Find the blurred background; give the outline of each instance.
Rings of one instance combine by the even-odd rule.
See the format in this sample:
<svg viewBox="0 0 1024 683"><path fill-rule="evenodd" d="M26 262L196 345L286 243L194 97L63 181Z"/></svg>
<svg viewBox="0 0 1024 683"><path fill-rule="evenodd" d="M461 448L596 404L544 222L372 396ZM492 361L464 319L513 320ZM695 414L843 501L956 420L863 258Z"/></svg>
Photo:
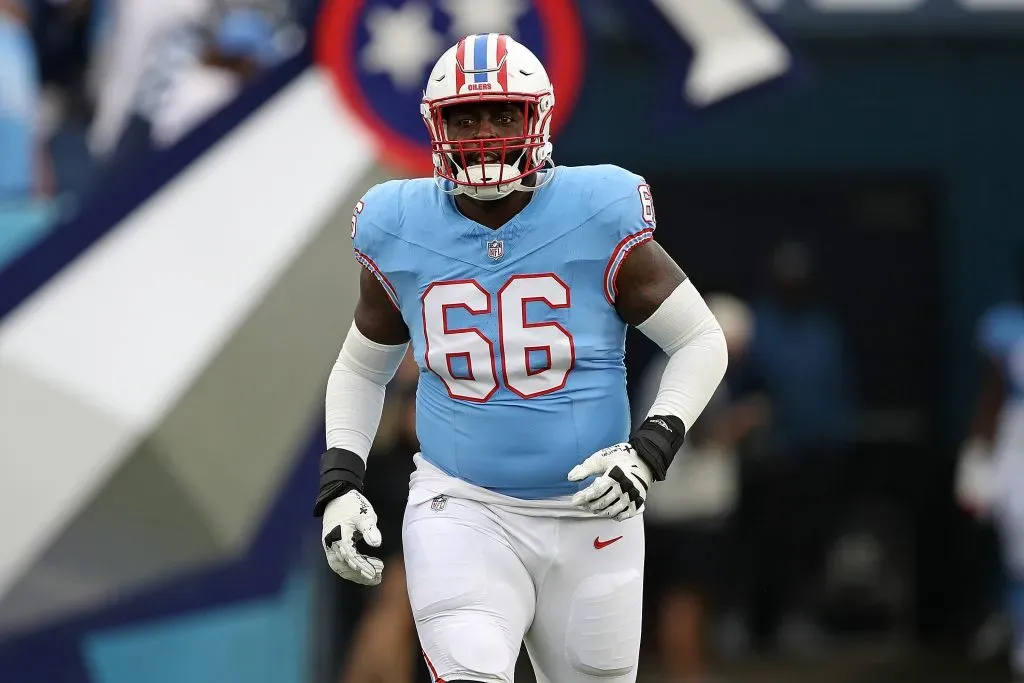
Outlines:
<svg viewBox="0 0 1024 683"><path fill-rule="evenodd" d="M706 295L730 340L731 370L671 472L650 498L642 681L994 682L1011 680L1011 583L996 530L956 474L977 427L983 367L978 325L992 307L1024 294L1024 194L1017 188L1024 151L1024 3L1007 0L196 0L0 0L0 680L4 683L311 683L427 681L406 602L399 532L415 440L413 406L417 369L408 363L393 382L369 471L367 492L381 517L386 582L374 590L343 583L325 566L311 509L323 436L323 388L353 313L358 268L348 244L351 206L374 182L429 172L428 140L417 110L423 79L439 54L467 32L504 31L518 38L546 62L557 92L555 159L561 164L617 163L647 177L656 200L659 240ZM630 332L627 361L634 414L642 417L654 394L665 357L641 335Z"/></svg>

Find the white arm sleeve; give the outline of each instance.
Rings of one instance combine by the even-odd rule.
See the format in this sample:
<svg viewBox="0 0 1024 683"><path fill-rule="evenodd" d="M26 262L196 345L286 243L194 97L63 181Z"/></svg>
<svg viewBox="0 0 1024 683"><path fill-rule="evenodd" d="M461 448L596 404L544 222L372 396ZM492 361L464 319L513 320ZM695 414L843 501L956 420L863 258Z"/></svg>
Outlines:
<svg viewBox="0 0 1024 683"><path fill-rule="evenodd" d="M687 279L674 290L651 316L636 328L661 347L669 356L656 397L647 415L672 415L681 419L689 431L723 379L728 363L726 341L720 325L691 281Z"/></svg>
<svg viewBox="0 0 1024 683"><path fill-rule="evenodd" d="M328 448L341 448L355 453L366 460L378 428L382 412L386 385L394 376L404 357L408 344L384 345L373 342L362 334L353 322L328 381L326 392L326 439Z"/></svg>

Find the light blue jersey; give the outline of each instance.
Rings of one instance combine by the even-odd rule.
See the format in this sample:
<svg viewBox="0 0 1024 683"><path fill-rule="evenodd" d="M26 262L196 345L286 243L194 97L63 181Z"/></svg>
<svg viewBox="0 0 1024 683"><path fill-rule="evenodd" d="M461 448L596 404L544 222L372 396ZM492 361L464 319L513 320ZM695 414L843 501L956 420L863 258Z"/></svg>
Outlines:
<svg viewBox="0 0 1024 683"><path fill-rule="evenodd" d="M559 168L518 215L496 231L466 219L430 179L391 181L372 188L358 205L352 221L355 257L378 277L408 326L420 375L417 396L417 431L423 457L452 476L511 497L535 499L573 493L580 485L566 481L567 471L595 451L628 439L629 417L624 360L626 326L614 308L616 275L624 258L633 247L652 239L655 223L649 189L642 178L613 165Z"/></svg>
<svg viewBox="0 0 1024 683"><path fill-rule="evenodd" d="M1003 372L1009 394L1013 399L1024 401L1024 307L1017 305L1002 305L990 309L983 317L979 327L979 343L983 350L998 363Z"/></svg>

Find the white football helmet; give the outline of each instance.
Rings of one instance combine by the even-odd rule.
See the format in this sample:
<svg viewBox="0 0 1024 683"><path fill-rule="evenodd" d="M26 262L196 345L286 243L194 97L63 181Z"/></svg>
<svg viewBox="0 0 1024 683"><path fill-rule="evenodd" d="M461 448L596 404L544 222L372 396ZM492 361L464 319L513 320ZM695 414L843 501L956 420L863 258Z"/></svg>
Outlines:
<svg viewBox="0 0 1024 683"><path fill-rule="evenodd" d="M421 113L431 137L435 181L449 194L462 194L483 200L499 199L517 190L531 191L547 181L538 179L534 185L524 185L523 180L551 162L550 126L555 102L552 84L542 63L531 51L507 35L493 33L468 35L445 52L435 65L429 77L421 105ZM524 110L524 129L520 136L458 140L448 140L444 109L452 105L491 101L522 103ZM466 153L476 153L479 162L468 163ZM491 157L499 157L494 161L486 161L484 151ZM541 174L550 180L551 173Z"/></svg>

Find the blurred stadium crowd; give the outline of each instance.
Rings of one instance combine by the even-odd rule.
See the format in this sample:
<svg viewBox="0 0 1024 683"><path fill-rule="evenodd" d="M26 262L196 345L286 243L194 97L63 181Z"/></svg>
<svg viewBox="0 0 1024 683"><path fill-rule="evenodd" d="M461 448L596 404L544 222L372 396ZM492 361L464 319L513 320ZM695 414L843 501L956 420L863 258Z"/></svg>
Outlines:
<svg viewBox="0 0 1024 683"><path fill-rule="evenodd" d="M112 186L150 151L168 148L235 97L242 87L300 50L306 39L296 20L297 3L272 0L176 0L165 2L137 2L117 0L4 0L0 5L0 210L0 267L41 237L55 223L80 213L100 188Z"/></svg>

